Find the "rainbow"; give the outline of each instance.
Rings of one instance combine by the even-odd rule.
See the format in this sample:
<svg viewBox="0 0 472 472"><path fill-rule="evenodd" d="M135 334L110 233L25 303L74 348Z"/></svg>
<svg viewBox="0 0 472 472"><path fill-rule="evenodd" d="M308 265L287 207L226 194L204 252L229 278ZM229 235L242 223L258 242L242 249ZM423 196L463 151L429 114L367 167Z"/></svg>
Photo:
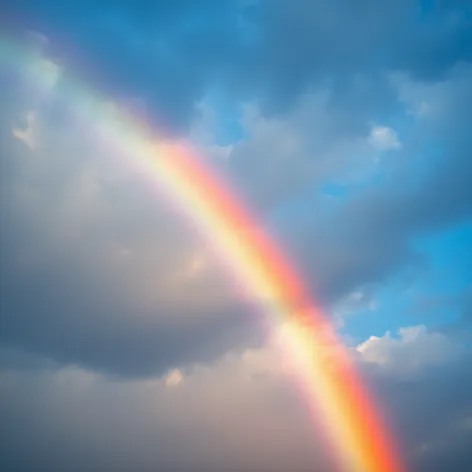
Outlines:
<svg viewBox="0 0 472 472"><path fill-rule="evenodd" d="M232 276L251 298L259 302L275 332L280 332L289 359L297 379L301 385L311 412L323 425L333 457L340 469L346 472L399 472L403 470L398 452L367 390L356 371L348 351L337 337L333 328L317 307L300 278L279 247L269 237L223 178L197 158L185 145L164 140L145 124L116 106L109 106L107 100L92 90L78 79L64 76L59 89L60 96L73 111L101 139L114 149L116 153L177 205L193 223L208 244L214 247ZM34 87L44 95L52 92L54 66L41 55L23 47L18 41L0 38L0 63L26 74Z"/></svg>

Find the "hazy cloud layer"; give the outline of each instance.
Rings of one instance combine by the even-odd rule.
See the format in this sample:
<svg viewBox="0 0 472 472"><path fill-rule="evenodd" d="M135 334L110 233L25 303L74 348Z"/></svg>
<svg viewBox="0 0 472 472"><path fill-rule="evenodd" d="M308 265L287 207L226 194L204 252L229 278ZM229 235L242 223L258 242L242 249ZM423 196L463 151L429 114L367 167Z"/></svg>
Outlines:
<svg viewBox="0 0 472 472"><path fill-rule="evenodd" d="M170 471L210 470L251 471L306 471L316 469L331 470L329 459L325 455L324 436L315 419L307 416L307 400L302 389L297 393L277 358L280 352L265 348L232 353L209 365L196 365L186 372L172 371L165 377L131 381L121 381L72 366L64 367L44 364L37 369L4 370L0 378L3 399L1 408L6 470L36 470L38 461L50 470L80 470L86 469L115 470L153 470L158 466ZM453 464L462 470L471 465L470 456L456 453L472 439L470 424L472 416L470 372L470 358L454 340L419 327L406 328L396 341L388 336L368 341L358 348L359 364L365 368L371 384L382 393L382 406L389 414L392 427L408 433L399 435L410 470L445 470L439 461L453 459ZM453 388L463 378L461 389ZM423 351L428 342L428 352Z"/></svg>

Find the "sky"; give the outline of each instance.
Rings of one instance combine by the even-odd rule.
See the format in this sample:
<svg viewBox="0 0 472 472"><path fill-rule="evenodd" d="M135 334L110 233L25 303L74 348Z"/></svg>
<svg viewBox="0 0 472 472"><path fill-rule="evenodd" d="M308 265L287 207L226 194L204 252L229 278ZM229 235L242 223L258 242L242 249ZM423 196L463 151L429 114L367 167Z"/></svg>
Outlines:
<svg viewBox="0 0 472 472"><path fill-rule="evenodd" d="M34 86L37 72L0 54L0 302L0 467L2 471L121 471L333 472L321 424L308 414L307 397L286 371L272 339L276 327L267 325L267 317L240 295L211 246L196 233L188 221L133 170L118 163L117 151L92 137L93 123L76 123L61 92L71 76L90 86L105 103L115 103L140 115L168 139L185 142L209 165L224 173L271 236L279 242L345 344L390 425L408 472L472 471L472 138L469 111L472 107L472 6L467 0L358 0L151 0L4 0L0 7L0 37L28 49L49 82L40 89Z"/></svg>

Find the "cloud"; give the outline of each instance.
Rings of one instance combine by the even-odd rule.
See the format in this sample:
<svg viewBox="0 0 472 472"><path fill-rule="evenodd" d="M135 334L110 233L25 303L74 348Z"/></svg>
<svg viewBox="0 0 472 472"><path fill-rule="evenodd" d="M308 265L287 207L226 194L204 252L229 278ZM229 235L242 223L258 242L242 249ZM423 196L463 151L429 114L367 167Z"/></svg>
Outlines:
<svg viewBox="0 0 472 472"><path fill-rule="evenodd" d="M16 146L11 134L1 138L9 147L5 163L2 205L2 250L5 273L11 274L2 281L9 313L4 324L3 336L6 341L61 359L128 375L164 371L197 357L205 360L236 344L261 338L246 304L238 299L228 279L222 277L221 266L165 201L151 196L154 191L118 164L111 149L84 136L71 117L60 113L56 101L35 101L35 118L41 122L41 149L36 149L34 161ZM267 118L257 105L246 106L243 116L246 136L232 146L223 163L251 204L265 209L269 223L273 213L309 194L298 210L291 213L282 227L275 228L297 262L307 282L323 303L331 303L362 285L379 283L401 266L424 263L409 243L414 235L438 226L453 224L470 215L468 150L467 130L463 125L470 93L470 68L463 65L453 70L449 79L432 84L401 75L389 77L406 110L425 102L435 112L417 119L393 161L382 161L379 168L390 175L384 186L362 186L377 173L376 152L369 144L370 123L378 108L362 108L363 114L357 115L358 102L341 101L332 87L303 96L287 114ZM6 131L18 127L17 116L23 117L31 109L23 98L16 103L12 98L22 96L20 89L13 89L3 118ZM351 197L328 205L320 197L324 182L332 180L354 190ZM437 168L421 174L415 173L430 158L424 147L432 135L440 142ZM357 82L359 93L367 88L362 80ZM84 350L80 344L86 338L90 349Z"/></svg>
<svg viewBox="0 0 472 472"><path fill-rule="evenodd" d="M128 94L142 94L152 106L158 118L173 127L182 129L189 125L195 112L195 104L212 86L239 100L259 100L267 113L285 111L314 85L331 82L339 93L350 100L356 100L356 88L352 86L357 75L375 77L376 86L367 91L369 103L386 99L378 92L385 89L381 76L383 71L400 70L411 72L414 77L435 80L443 76L459 61L471 61L470 50L460 45L469 44L471 35L465 4L442 3L426 7L412 0L387 1L380 4L365 0L355 10L338 1L296 1L251 2L206 0L197 4L184 0L173 2L162 1L149 2L99 1L92 4L81 2L67 8L57 0L44 1L40 9L32 0L3 1L2 8L11 25L19 25L30 30L45 32L54 38L48 47L74 68L95 77L101 76L107 85Z"/></svg>
<svg viewBox="0 0 472 472"><path fill-rule="evenodd" d="M383 151L388 150L401 148L401 144L396 133L392 128L380 126L374 126L371 131L369 138L369 142L373 147Z"/></svg>
<svg viewBox="0 0 472 472"><path fill-rule="evenodd" d="M289 470L304 472L316 468L332 470L317 420L307 415L309 398L305 398L282 369L283 362L275 361L281 353L268 346L229 353L210 364L194 364L184 371L175 370L163 377L123 381L73 366L6 369L0 375L3 400L1 407L6 444L1 459L8 472L21 466L23 471L33 470L39 461L52 470L78 470L100 468L104 470L150 470L160 468L182 471L198 469L241 471L270 470L283 472ZM472 406L470 402L471 383L462 381L470 372L470 356L451 338L445 338L422 327L404 328L401 337L394 344L388 335L382 338L384 361L372 370L372 343L367 341L358 360L364 367L374 390L382 393L382 403L390 404L392 426L408 432L401 442L404 456L412 471L424 471L444 452L455 450L467 466L466 445L471 433L468 427ZM459 349L456 356L448 356L450 349ZM452 391L456 401L448 402Z"/></svg>
<svg viewBox="0 0 472 472"><path fill-rule="evenodd" d="M26 121L27 125L25 129L17 128L12 129L12 135L16 138L24 143L30 150L34 150L38 147L37 136L37 126L36 117L34 112L29 112L26 116Z"/></svg>
<svg viewBox="0 0 472 472"><path fill-rule="evenodd" d="M1 428L8 428L7 443L0 459L6 470L33 470L39 461L50 470L79 470L98 467L102 470L154 470L159 467L171 471L210 470L251 471L255 470L304 471L314 467L325 467L326 461L320 439L321 434L308 418L296 392L275 368L270 352L263 350L250 351L228 355L209 366L197 365L186 375L176 371L164 378L152 378L140 381L117 381L89 371L71 366L53 370L3 372L0 377L4 401L1 405L3 421ZM35 424L29 426L31 412L36 410Z"/></svg>
<svg viewBox="0 0 472 472"><path fill-rule="evenodd" d="M195 144L223 169L293 258L309 288L324 307L333 308L335 318L374 306L376 289L401 271L427 268L427 261L413 243L417 236L433 234L470 220L472 213L469 112L472 105L470 23L465 3L458 1L419 7L414 1L361 2L353 9L340 2L305 1L239 2L228 1L82 2L72 5L54 1L6 0L0 8L11 29L30 29L47 34L25 33L48 85L41 95L18 73L1 68L3 82L1 124L0 225L2 320L0 355L2 403L3 468L63 470L66 463L70 470L196 470L271 471L329 469L317 424L307 417L303 402L263 342L264 332L252 307L239 298L217 259L168 202L156 196L156 189L119 162L119 153L91 138L56 99L65 74L78 75L109 97ZM472 389L470 352L466 348L470 306L464 299L461 323L438 331L420 325L365 340L353 353L399 438L411 472L471 469L469 446ZM216 95L231 106L239 126L232 139L219 139L224 112L210 100Z"/></svg>
<svg viewBox="0 0 472 472"><path fill-rule="evenodd" d="M165 385L168 387L176 387L180 384L181 384L183 380L183 376L180 370L178 369L173 369L165 378Z"/></svg>
<svg viewBox="0 0 472 472"><path fill-rule="evenodd" d="M286 114L267 118L256 104L248 104L243 108L242 117L245 138L237 142L232 148L228 158L228 171L245 193L251 204L258 207L265 213L269 212L279 205L296 198L305 191L316 191L324 181L332 179L338 182L349 183L361 181L371 174L374 167L376 155L365 138L369 128L366 117L371 111L366 109L358 116L351 115L351 108L331 103L334 91L327 88L300 97Z"/></svg>
<svg viewBox="0 0 472 472"><path fill-rule="evenodd" d="M377 168L380 174L373 174L360 186L345 181L346 197L321 205L320 200L311 194L288 218L290 230L283 233L297 257L297 262L308 275L307 279L315 281L313 288L325 299L335 299L353 290L360 285L378 282L401 267L424 268L425 261L412 244L414 238L469 221L472 216L472 198L469 182L472 177L472 168L469 161L470 137L464 126L466 122L466 108L471 102L470 65L456 68L447 80L430 85L405 77L397 83L399 97L408 109L412 104L428 102L431 108L439 111L411 122L409 137L403 140L401 149L396 150L395 159L382 160Z"/></svg>
<svg viewBox="0 0 472 472"><path fill-rule="evenodd" d="M430 333L423 324L415 327L401 328L398 333L398 338L393 337L388 331L383 337L372 336L355 348L363 362L379 366L388 371L394 372L397 377L404 375L409 377L430 366L441 366L459 357L462 353L461 348L455 342L444 335L434 332Z"/></svg>
<svg viewBox="0 0 472 472"><path fill-rule="evenodd" d="M41 146L30 149L12 135L22 103L11 100L2 117L6 126L2 128L3 157L2 163L1 236L2 274L2 343L39 353L65 363L73 362L92 368L130 376L162 372L182 363L212 358L248 339L260 336L252 312L238 295L211 249L199 238L173 205L161 196L156 196L156 186L137 175L115 155L115 150L86 133L57 100L32 103L37 107L23 118L35 116L25 136L34 136ZM22 92L12 88L11 96Z"/></svg>

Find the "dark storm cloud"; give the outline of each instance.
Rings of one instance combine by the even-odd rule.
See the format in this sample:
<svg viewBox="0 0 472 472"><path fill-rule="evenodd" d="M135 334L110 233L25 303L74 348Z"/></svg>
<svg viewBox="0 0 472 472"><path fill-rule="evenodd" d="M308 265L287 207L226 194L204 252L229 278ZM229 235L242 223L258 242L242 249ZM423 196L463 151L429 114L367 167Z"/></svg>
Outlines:
<svg viewBox="0 0 472 472"><path fill-rule="evenodd" d="M288 2L283 0L250 2L228 0L131 2L121 1L71 2L23 0L3 3L11 28L27 27L48 34L66 62L84 58L85 63L102 75L105 87L114 86L129 94L133 92L145 97L152 105L153 111L170 125L185 126L194 111L194 103L215 83L232 94L241 98L256 98L263 103L265 111L281 111L291 104L297 96L315 83L330 82L339 93L350 95L351 79L357 74L375 74L384 70L406 70L421 78L434 79L440 77L458 61L471 60L472 29L467 4L439 3L433 7L410 0L380 2L365 0L349 5L342 1L327 2L303 0ZM370 95L380 99L381 95L372 90Z"/></svg>
<svg viewBox="0 0 472 472"><path fill-rule="evenodd" d="M116 2L112 1L63 3L54 1L14 3L9 9L10 29L25 27L42 32L51 39L49 52L56 54L72 70L84 74L98 88L112 94L116 92L126 95L138 95L146 100L154 112L154 117L164 125L178 128L187 126L193 114L195 102L235 56L233 51L238 32L237 18L231 2L211 0L201 2L179 1L173 2L164 1L150 2Z"/></svg>
<svg viewBox="0 0 472 472"><path fill-rule="evenodd" d="M70 266L62 269L41 266L39 274L32 270L27 276L16 279L6 275L2 284L2 330L0 340L3 345L22 348L39 355L50 356L57 362L79 364L112 374L127 376L144 376L164 372L174 365L184 365L197 361L212 361L226 351L247 343L251 322L250 316L242 316L243 307L216 306L209 309L190 309L186 312L173 306L157 305L152 309L144 309L125 303L108 293L91 286L91 280L76 280L70 277ZM185 324L171 320L171 317L185 317ZM3 265L2 270L12 273L9 265ZM163 313L168 319L162 321Z"/></svg>

